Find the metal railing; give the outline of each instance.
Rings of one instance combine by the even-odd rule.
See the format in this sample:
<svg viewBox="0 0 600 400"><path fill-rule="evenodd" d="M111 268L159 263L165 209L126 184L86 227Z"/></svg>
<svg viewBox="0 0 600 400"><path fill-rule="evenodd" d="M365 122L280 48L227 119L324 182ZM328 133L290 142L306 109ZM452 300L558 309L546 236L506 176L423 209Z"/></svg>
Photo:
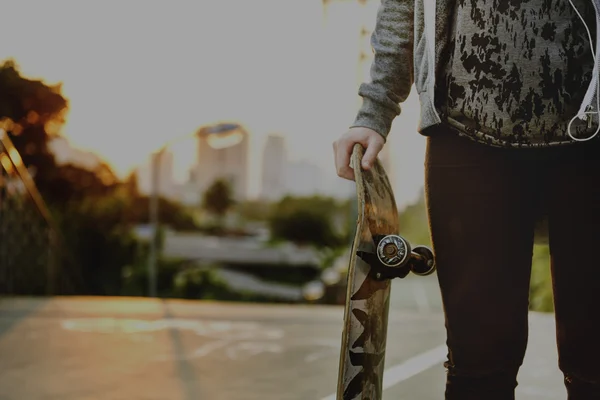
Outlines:
<svg viewBox="0 0 600 400"><path fill-rule="evenodd" d="M7 133L10 123L0 122L0 295L45 295L74 294L80 289L81 279L80 269L70 257L57 224L37 188L29 172L23 163L19 153L12 143Z"/></svg>

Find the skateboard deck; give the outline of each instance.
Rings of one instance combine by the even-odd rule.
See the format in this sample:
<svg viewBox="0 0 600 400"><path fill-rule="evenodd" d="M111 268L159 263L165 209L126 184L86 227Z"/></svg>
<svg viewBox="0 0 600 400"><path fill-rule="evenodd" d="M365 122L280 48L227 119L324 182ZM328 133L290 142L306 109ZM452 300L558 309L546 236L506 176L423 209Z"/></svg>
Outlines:
<svg viewBox="0 0 600 400"><path fill-rule="evenodd" d="M371 169L366 171L360 167L364 151L362 145L358 144L354 147L351 159L351 165L354 171L358 204L358 214L355 237L352 244L347 279L347 289L338 376L337 400L381 400L386 346L391 279L396 277L403 278L412 271L420 275L428 275L434 271L433 255L427 247L419 246L412 251L408 242L398 235L399 227L399 218L394 194L388 177L381 163L377 160Z"/></svg>

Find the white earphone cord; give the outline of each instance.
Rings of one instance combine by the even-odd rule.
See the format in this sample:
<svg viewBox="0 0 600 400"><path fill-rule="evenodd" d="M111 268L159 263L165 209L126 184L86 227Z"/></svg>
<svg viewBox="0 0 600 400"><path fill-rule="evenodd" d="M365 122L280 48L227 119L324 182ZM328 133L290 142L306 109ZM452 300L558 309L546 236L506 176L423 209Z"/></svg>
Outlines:
<svg viewBox="0 0 600 400"><path fill-rule="evenodd" d="M568 134L573 140L578 141L585 141L593 139L600 131L600 124L593 135L587 138L580 139L573 136L571 132L571 126L575 119L576 119L582 115L586 115L585 119L590 118L592 114L599 114L600 110L600 77L596 79L596 111L586 111L578 114L570 120L567 129ZM581 20L587 32L590 44L591 50L592 55L594 63L594 74L599 72L595 70L599 68L596 64L596 53L593 46L594 42L590 31L584 19L577 8L573 3L572 0L569 0L570 4L577 14ZM597 15L598 11L595 1L592 1Z"/></svg>

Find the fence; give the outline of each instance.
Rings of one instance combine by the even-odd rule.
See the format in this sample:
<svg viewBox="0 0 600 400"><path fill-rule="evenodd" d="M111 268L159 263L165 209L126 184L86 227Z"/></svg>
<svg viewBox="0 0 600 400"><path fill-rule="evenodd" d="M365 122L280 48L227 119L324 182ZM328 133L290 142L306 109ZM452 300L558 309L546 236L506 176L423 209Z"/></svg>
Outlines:
<svg viewBox="0 0 600 400"><path fill-rule="evenodd" d="M27 169L23 164L21 157L8 136L5 122L0 127L0 295L41 295L74 294L80 286L81 280L80 270L70 257L58 227Z"/></svg>

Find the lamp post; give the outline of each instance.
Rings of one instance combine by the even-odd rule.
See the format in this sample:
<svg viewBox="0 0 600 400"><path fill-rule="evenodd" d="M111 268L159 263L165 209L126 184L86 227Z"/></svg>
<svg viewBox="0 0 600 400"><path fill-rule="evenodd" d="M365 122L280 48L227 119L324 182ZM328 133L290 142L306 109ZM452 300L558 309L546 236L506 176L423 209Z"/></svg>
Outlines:
<svg viewBox="0 0 600 400"><path fill-rule="evenodd" d="M159 175L161 164L161 159L169 144L167 144L151 155L151 188L149 202L149 221L151 228L151 236L149 245L148 268L148 297L157 297L157 250L158 246L159 206L159 186L160 182Z"/></svg>
<svg viewBox="0 0 600 400"><path fill-rule="evenodd" d="M159 228L160 221L159 216L160 176L162 158L164 154L171 145L182 140L194 137L201 137L206 134L223 135L223 136L237 132L242 129L240 125L229 123L224 123L220 124L208 125L202 127L192 134L183 135L170 140L152 154L150 162L151 166L151 187L149 201L149 223L151 228L149 246L149 253L147 262L148 282L148 297L157 297L157 271Z"/></svg>

